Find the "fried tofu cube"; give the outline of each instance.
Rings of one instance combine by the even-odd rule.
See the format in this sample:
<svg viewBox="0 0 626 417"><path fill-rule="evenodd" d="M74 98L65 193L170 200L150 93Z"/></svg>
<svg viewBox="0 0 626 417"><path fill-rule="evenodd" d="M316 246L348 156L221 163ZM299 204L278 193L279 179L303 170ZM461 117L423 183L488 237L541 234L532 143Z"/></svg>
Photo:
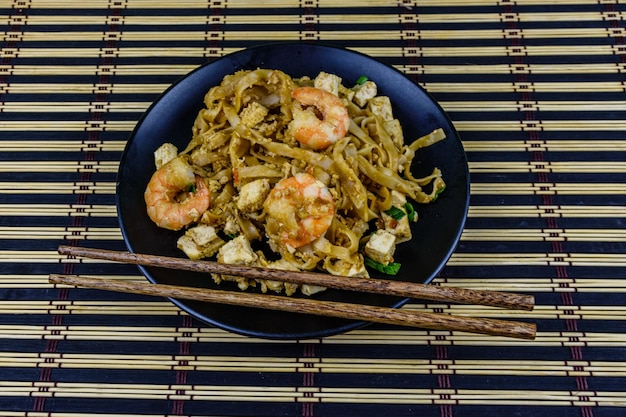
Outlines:
<svg viewBox="0 0 626 417"><path fill-rule="evenodd" d="M342 79L336 75L323 72L320 72L314 81L314 87L325 90L335 95L339 95L339 88L341 84Z"/></svg>
<svg viewBox="0 0 626 417"><path fill-rule="evenodd" d="M155 164L157 170L159 169L168 162L177 157L178 153L177 147L171 143L164 143L154 152Z"/></svg>
<svg viewBox="0 0 626 417"><path fill-rule="evenodd" d="M244 213L250 213L261 209L266 198L270 190L270 184L268 179L258 179L245 184L240 188L238 199L236 203L238 210Z"/></svg>
<svg viewBox="0 0 626 417"><path fill-rule="evenodd" d="M200 224L190 229L186 232L198 245L205 246L215 240L220 239L214 227L209 225L204 224Z"/></svg>
<svg viewBox="0 0 626 417"><path fill-rule="evenodd" d="M201 246L194 242L190 235L182 235L177 241L177 248L183 251L188 258L192 260L196 260L204 258L204 252Z"/></svg>
<svg viewBox="0 0 626 417"><path fill-rule="evenodd" d="M252 265L256 263L258 256L252 249L249 241L242 234L224 244L220 249L217 256L218 262L227 264L244 265Z"/></svg>
<svg viewBox="0 0 626 417"><path fill-rule="evenodd" d="M396 236L396 243L406 242L412 238L412 234L410 224L411 219L406 215L399 219L394 218L385 213L382 213L382 217L384 224L384 229L390 233ZM407 202L406 197L401 193L396 191L392 191L392 205L406 213L406 210L404 206Z"/></svg>
<svg viewBox="0 0 626 417"><path fill-rule="evenodd" d="M382 264L385 265L389 264L393 259L396 245L396 236L383 229L379 229L375 233L371 235L364 249L366 255L373 260Z"/></svg>
<svg viewBox="0 0 626 417"><path fill-rule="evenodd" d="M240 265L256 265L259 256L253 251L248 240L242 234L222 246L218 252L217 261L221 263ZM249 279L242 277L228 275L212 274L214 281L219 284L222 281L235 281L240 289L245 290L251 285L255 286L255 282L253 279Z"/></svg>
<svg viewBox="0 0 626 417"><path fill-rule="evenodd" d="M200 224L187 230L184 235L179 238L177 242L177 247L185 253L187 257L193 260L197 260L207 257L213 256L224 243L224 242L217 234L213 227L205 224Z"/></svg>
<svg viewBox="0 0 626 417"><path fill-rule="evenodd" d="M391 103L389 97L385 96L378 96L373 98L368 101L368 107L371 112L386 121L390 121L394 119L393 114Z"/></svg>
<svg viewBox="0 0 626 417"><path fill-rule="evenodd" d="M365 107L369 100L377 96L377 86L374 82L370 81L366 81L364 84L358 85L354 87L355 94L352 101L360 107Z"/></svg>
<svg viewBox="0 0 626 417"><path fill-rule="evenodd" d="M257 102L251 102L240 112L241 123L249 127L253 127L262 122L265 118L269 112L269 109Z"/></svg>

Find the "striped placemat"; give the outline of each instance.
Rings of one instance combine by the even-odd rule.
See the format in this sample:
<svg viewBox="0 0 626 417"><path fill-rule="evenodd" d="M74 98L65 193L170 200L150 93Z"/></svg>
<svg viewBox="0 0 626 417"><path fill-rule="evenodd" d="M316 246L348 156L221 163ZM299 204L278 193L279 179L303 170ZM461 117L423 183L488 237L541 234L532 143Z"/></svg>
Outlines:
<svg viewBox="0 0 626 417"><path fill-rule="evenodd" d="M498 415L589 417L621 415L626 408L626 83L626 7L620 0L290 0L91 0L84 2L57 0L0 0L0 349L0 415L21 417L140 416L471 416ZM531 321L538 324L538 337L532 341L377 325L322 339L290 341L262 340L237 335L199 323L166 300L49 285L48 273L65 273L102 276L122 281L143 281L136 267L92 260L68 259L55 251L62 244L125 250L115 207L115 178L125 142L143 112L170 84L203 63L250 46L279 41L319 42L360 51L399 69L428 90L449 114L462 137L472 178L469 216L460 244L434 285L530 293L538 304L532 313L414 301L402 308L409 310Z"/></svg>

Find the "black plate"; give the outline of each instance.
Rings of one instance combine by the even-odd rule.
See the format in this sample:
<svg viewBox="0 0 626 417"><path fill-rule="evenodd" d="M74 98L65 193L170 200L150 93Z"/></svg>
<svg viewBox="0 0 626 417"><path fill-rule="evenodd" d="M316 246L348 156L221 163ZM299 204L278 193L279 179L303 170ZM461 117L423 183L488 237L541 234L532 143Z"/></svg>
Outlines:
<svg viewBox="0 0 626 417"><path fill-rule="evenodd" d="M451 122L441 108L424 90L395 69L360 53L332 47L298 43L290 43L256 47L237 52L201 66L174 84L156 100L140 120L128 141L119 168L117 188L117 205L122 233L130 252L180 257L185 257L176 247L176 240L182 232L172 232L157 228L147 217L143 196L145 188L154 170L153 151L165 142L173 142L182 150L190 139L192 123L203 104L203 96L209 88L220 83L225 75L244 69L269 68L281 70L295 77L307 75L313 77L321 71L337 74L343 78L344 84L351 85L363 74L378 84L379 94L389 96L408 142L439 127L445 129L447 139L419 152L412 166L416 174L429 174L433 167L440 167L448 187L435 203L416 207L421 219L413 227L413 240L399 245L394 259L403 264L399 274L391 279L427 283L437 275L451 255L459 239L465 222L469 200L469 176L466 158L460 139ZM318 338L362 327L364 322L181 300L171 300L179 307L197 319L233 332L250 336L277 339ZM140 267L141 272L153 283L184 285L188 286L238 290L227 283L217 286L209 276L195 273ZM318 299L392 307L399 307L407 302L406 298L328 290L313 296ZM372 271L373 277L382 275Z"/></svg>

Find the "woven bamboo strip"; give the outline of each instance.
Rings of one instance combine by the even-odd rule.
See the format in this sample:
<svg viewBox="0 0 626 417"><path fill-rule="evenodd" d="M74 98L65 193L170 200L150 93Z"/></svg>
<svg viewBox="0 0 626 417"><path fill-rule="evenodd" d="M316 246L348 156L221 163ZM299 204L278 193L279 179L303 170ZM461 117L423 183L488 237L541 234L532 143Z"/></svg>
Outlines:
<svg viewBox="0 0 626 417"><path fill-rule="evenodd" d="M45 227L41 226L35 227L0 227L0 239L14 240L18 239L27 240L35 239L44 240L56 240L60 239L79 240L122 240L123 237L119 228L78 227Z"/></svg>
<svg viewBox="0 0 626 417"><path fill-rule="evenodd" d="M118 83L114 84L106 83L91 84L83 83L12 83L8 84L0 84L1 92L8 94L95 94L99 93L104 94L160 94L170 85L166 84L148 84Z"/></svg>
<svg viewBox="0 0 626 417"><path fill-rule="evenodd" d="M120 9L207 9L207 0L183 0L173 3L169 3L158 0L126 0L116 7ZM468 6L500 6L504 3L499 0L414 0L410 1L403 1L402 5L410 11L415 7ZM269 0L260 3L254 0L229 0L227 4L228 9L283 8L299 8L303 4L298 0ZM371 7L388 7L392 5L398 5L387 0L348 0L338 3L332 0L316 0L316 6L325 8L350 7L366 8ZM32 0L28 3L30 8L53 9L84 9L83 5L67 0ZM598 1L588 0L553 0L551 5L597 5ZM113 7L108 0L90 0L89 9L107 9ZM542 0L524 0L524 5L546 5ZM226 3L217 3L211 6L218 8L226 7Z"/></svg>
<svg viewBox="0 0 626 417"><path fill-rule="evenodd" d="M119 165L119 161L28 161L0 161L0 172L31 172L46 173L73 172L110 173L117 173Z"/></svg>
<svg viewBox="0 0 626 417"><path fill-rule="evenodd" d="M567 64L552 63L548 64L534 63L478 65L472 64L461 64L457 65L447 64L432 64L394 65L397 69L408 74L532 74L618 74L626 71L626 64L606 62L604 63L577 63ZM12 75L19 76L32 75L36 76L63 75L117 75L121 76L154 75L183 75L193 70L197 66L179 64L157 65L140 64L132 65L52 65L38 66L12 63L14 64L0 64L0 75Z"/></svg>
<svg viewBox="0 0 626 417"><path fill-rule="evenodd" d="M561 241L586 242L626 242L626 230L612 229L466 229L463 232L461 239L464 241ZM0 237L2 232L0 228Z"/></svg>
<svg viewBox="0 0 626 417"><path fill-rule="evenodd" d="M482 337L468 333L441 331L424 331L360 330L320 339L308 339L308 343L341 344L420 345L460 345L523 346L566 347L570 346L609 347L626 347L626 338L620 333L556 332L538 332L537 339L511 342L510 338L490 336ZM181 341L204 343L281 343L280 341L264 340L238 335L211 327L195 328L182 328L102 326L52 326L0 325L0 340L62 340L87 341L183 342Z"/></svg>
<svg viewBox="0 0 626 417"><path fill-rule="evenodd" d="M626 173L626 163L617 161L603 161L539 162L535 161L499 162L474 162L470 161L469 166L471 173L514 173L537 172L570 173L582 174L587 173ZM83 172L116 173L120 164L116 161L22 161L16 162L8 161L0 162L0 172Z"/></svg>
<svg viewBox="0 0 626 417"><path fill-rule="evenodd" d="M576 218L617 218L626 217L626 206L593 206L589 205L581 206L535 206L529 205L527 206L470 206L468 214L470 218L488 217L491 218L507 218L512 217L516 218L525 217L553 217Z"/></svg>
<svg viewBox="0 0 626 417"><path fill-rule="evenodd" d="M441 278L437 278L433 283L444 286L449 285L464 288L503 290L513 292L580 292L603 293L622 293L626 288L626 282L616 277L612 279L576 278L526 278L512 277L500 278L496 277L491 279L475 278L458 278L454 279L450 278L445 279Z"/></svg>
<svg viewBox="0 0 626 417"><path fill-rule="evenodd" d="M616 183L472 183L472 194L517 194L590 195L612 194L617 195L626 193L626 184ZM0 194L10 193L21 194L74 194L115 193L115 183L107 182L32 182L25 183L12 182L0 182Z"/></svg>
<svg viewBox="0 0 626 417"><path fill-rule="evenodd" d="M135 112L142 113L150 106L150 102L90 102L40 102L0 102L0 108L3 112L8 113L16 112L19 113L23 112L28 113L55 113L78 112L109 113L118 113L122 112L129 113Z"/></svg>
<svg viewBox="0 0 626 417"><path fill-rule="evenodd" d="M552 217L575 218L607 218L626 217L626 206L593 206L589 205L579 206L553 206L543 205L535 206L529 205L527 206L470 206L468 216L472 218L488 217L492 218L525 217ZM117 211L115 206L71 204L0 204L0 216L48 217L63 217L67 216L74 217L117 217Z"/></svg>
<svg viewBox="0 0 626 417"><path fill-rule="evenodd" d="M177 316L185 314L173 304L167 302L87 301L30 301L0 301L0 314L10 315L19 314L81 315L85 316L120 315ZM625 307L587 306L578 307L568 306L554 306L544 305L538 306L531 312L527 312L497 309L478 306L468 306L433 304L422 304L410 303L401 308L406 311L451 314L470 317L484 317L500 319L529 320L549 319L553 320L572 319L622 321L626 320L626 311Z"/></svg>
<svg viewBox="0 0 626 417"><path fill-rule="evenodd" d="M0 302L0 314L37 314L70 315L128 315L173 316L181 315L184 313L173 304L168 302L132 302L132 303L109 301L89 302L40 302L32 300L28 302Z"/></svg>
<svg viewBox="0 0 626 417"><path fill-rule="evenodd" d="M606 82L564 82L518 82L514 83L496 82L434 83L423 83L424 87L431 92L444 93L496 93L527 92L531 93L540 92L569 92L573 91L584 92L626 92L626 87L618 81ZM74 94L85 94L92 95L97 93L114 94L160 94L170 85L166 84L106 83L93 84L69 83L11 83L9 84L0 84L0 91L4 94L65 94L70 92ZM521 110L523 110L524 102L520 102ZM95 105L100 103L89 103Z"/></svg>
<svg viewBox="0 0 626 417"><path fill-rule="evenodd" d="M65 94L69 93L76 94L86 94L91 95L99 93L104 94L161 94L168 86L168 84L155 84L147 83L143 84L107 83L90 84L84 83L12 83L8 84L0 84L0 92L8 94ZM101 103L91 103L94 105ZM70 103L62 103L64 105Z"/></svg>
<svg viewBox="0 0 626 417"><path fill-rule="evenodd" d="M146 384L90 382L26 382L14 380L12 381L0 381L1 395L57 398L138 399L165 400L226 401L309 402L391 404L446 404L467 405L475 403L487 404L512 405L573 406L587 405L594 406L625 406L626 402L623 391L588 391L584 390L562 391L537 390L533 391L436 388L417 388L321 387L312 387L308 389L286 386L245 386L185 384Z"/></svg>
<svg viewBox="0 0 626 417"><path fill-rule="evenodd" d="M592 173L626 173L626 162L618 161L567 161L563 162L555 161L547 161L543 162L535 161L518 161L476 162L470 161L468 165L471 173L493 173L491 172L504 173L539 172L562 173L575 173L579 174Z"/></svg>
<svg viewBox="0 0 626 417"><path fill-rule="evenodd" d="M609 254L581 253L558 253L554 254L548 253L463 253L455 252L446 265L453 266L479 266L483 265L498 266L571 266L575 267L580 266L605 267L622 267L626 266L626 260L622 254L616 253Z"/></svg>
<svg viewBox="0 0 626 417"><path fill-rule="evenodd" d="M518 29L512 30L490 29L455 30L419 30L407 31L374 29L370 30L346 31L318 32L323 39L330 40L354 39L355 34L364 39L378 40L376 39L401 40L409 36L425 40L501 39L506 38L524 39L597 38L603 39L613 35L622 37L625 32L616 30L615 34L604 28L565 28L551 29ZM218 39L245 40L259 33L254 31L242 31L230 30L226 31L188 30L165 31L143 30L139 31L105 32L99 31L66 31L50 32L27 31L20 33L19 40L25 42L62 41L104 41L114 36L116 40L129 42L146 41L205 41ZM273 28L281 24L299 24L303 20L299 15L285 16L262 16L243 16L235 17L227 16L212 24L262 24L269 25ZM337 15L332 18L323 14L315 19L321 24L398 23L398 15L389 15L386 20L383 15L358 15L354 18L344 15ZM280 39L290 36L299 36L298 32L287 36L284 30L262 30L262 36L266 39ZM144 20L144 24L157 25L165 19L155 19L151 17ZM180 17L172 15L165 22L182 24ZM207 18L196 18L198 24L207 24ZM101 17L102 22L90 22L94 25L104 25L106 17ZM123 17L118 24L134 24ZM36 24L26 19L25 24ZM420 16L417 20L426 20Z"/></svg>
<svg viewBox="0 0 626 417"><path fill-rule="evenodd" d="M15 132L30 131L84 131L82 132L99 131L130 132L135 128L136 121L113 121L101 120L79 121L61 121L57 120L51 121L33 120L29 121L13 120L0 121L0 131L11 131Z"/></svg>
<svg viewBox="0 0 626 417"><path fill-rule="evenodd" d="M626 141L618 140L598 140L590 139L588 140L507 140L464 141L463 145L466 152L530 152L534 151L539 152L585 152L591 155L595 152L618 151L626 151Z"/></svg>
<svg viewBox="0 0 626 417"><path fill-rule="evenodd" d="M626 259L619 253L600 254L592 253L465 253L455 252L448 262L448 266L480 266L484 265L495 266L564 266L625 267ZM0 263L14 262L29 263L93 263L97 261L86 259L71 259L63 257L52 251L17 251L5 250L0 252Z"/></svg>
<svg viewBox="0 0 626 417"><path fill-rule="evenodd" d="M559 279L550 277L542 278L497 277L489 279L479 278L435 278L434 285L449 286L479 290L492 290L508 292L554 292L558 293L566 292L603 293L626 293L626 281L616 278L601 279L589 278L571 278ZM0 288L49 288L53 287L48 280L48 275L0 275ZM144 282L145 278L141 276L121 276L107 275L107 279L116 279L129 282Z"/></svg>
<svg viewBox="0 0 626 417"><path fill-rule="evenodd" d="M543 152L547 151L554 152L581 152L622 151L626 150L626 140L601 140L591 139L589 140L510 140L464 141L463 145L466 152L523 152L534 151ZM87 151L120 152L124 149L126 141L88 141L84 140L68 141L50 141L36 140L28 141L9 140L0 142L0 152L82 152Z"/></svg>
<svg viewBox="0 0 626 417"><path fill-rule="evenodd" d="M72 204L0 204L0 216L16 216L39 217L117 217L117 211L115 206L107 205Z"/></svg>
<svg viewBox="0 0 626 417"><path fill-rule="evenodd" d="M626 101L596 101L586 100L584 101L456 101L452 102L448 101L439 101L439 104L448 111L460 112L469 111L474 112L478 111L483 112L539 111L547 112L550 111L583 112L594 111L626 111Z"/></svg>
<svg viewBox="0 0 626 417"><path fill-rule="evenodd" d="M96 141L78 140L74 141L54 140L49 141L41 140L24 141L16 140L4 140L0 142L0 152L43 152L47 153L52 152L84 152L88 151L93 152L119 152L123 151L126 141Z"/></svg>
<svg viewBox="0 0 626 417"><path fill-rule="evenodd" d="M0 182L0 194L115 194L115 183L107 182L31 182L27 183L13 182Z"/></svg>
<svg viewBox="0 0 626 417"><path fill-rule="evenodd" d="M575 112L604 111L626 111L626 101L457 101L453 102L441 101L439 103L446 111L463 112L495 112L546 111ZM112 113L127 112L143 112L150 106L151 102L133 102L123 101L97 102L54 102L50 101L24 102L0 102L0 107L4 113L23 113L93 112Z"/></svg>
<svg viewBox="0 0 626 417"><path fill-rule="evenodd" d="M626 87L617 81L615 82L578 82L564 81L560 82L517 82L513 83L499 82L433 83L423 83L424 87L431 92L444 93L489 93L522 92L534 93L547 92L562 92L571 93L572 91L581 92L592 92L596 93L609 92L622 92L626 91Z"/></svg>
<svg viewBox="0 0 626 417"><path fill-rule="evenodd" d="M626 231L618 229L488 229L476 229L466 228L463 232L461 239L465 241L561 241L588 242L626 242ZM50 227L39 226L35 227L19 226L0 226L0 239L43 239L85 239L118 240L123 238L119 228L87 227Z"/></svg>
<svg viewBox="0 0 626 417"><path fill-rule="evenodd" d="M618 377L626 374L626 366L619 362L583 361L529 361L445 360L368 358L331 358L326 357L322 360L318 358L260 357L245 357L176 355L172 356L158 355L102 355L80 354L23 354L19 352L5 352L0 357L0 367L39 368L91 369L166 370L170 371L185 370L220 372L307 372L311 373L380 374L500 375L505 371L507 375L526 376L577 376Z"/></svg>
<svg viewBox="0 0 626 417"><path fill-rule="evenodd" d="M393 345L464 346L500 346L504 347L521 345L512 344L502 338L491 338L489 342L459 333L440 333L412 334L394 331L372 330L360 330L320 339L318 343L327 344L354 344L365 343L370 344ZM525 341L523 346L528 347L534 346L547 347L571 347L576 346L597 347L601 346L619 348L626 346L624 334L616 333L592 333L575 332L543 333L539 332L535 341Z"/></svg>
<svg viewBox="0 0 626 417"><path fill-rule="evenodd" d="M553 56L577 56L585 55L590 56L621 55L625 53L620 47L613 45L596 45L592 47L572 45L540 45L508 46L486 46L476 47L472 46L424 47L418 46L409 48L399 47L355 47L351 49L379 58L388 57L476 57L495 56L499 57L522 56L530 57ZM86 58L123 58L156 57L164 58L171 57L197 57L214 58L240 50L240 48L182 47L160 48L146 46L144 47L122 47L100 48L93 47L71 48L59 48L55 47L45 48L30 47L18 48L3 48L0 52L0 58L70 58L74 57L78 54ZM247 33L240 39L231 38L230 32L226 32L218 39L225 41L237 40L296 41L303 40L307 38L304 34L287 32L263 33ZM329 41L343 38L343 34L332 31L326 32L314 32L316 38L321 41ZM371 39L379 39L380 34L371 34ZM351 31L351 39L356 35Z"/></svg>
<svg viewBox="0 0 626 417"><path fill-rule="evenodd" d="M626 121L606 119L607 120L552 120L530 121L488 121L466 120L455 120L454 123L458 130L465 131L498 131L503 132L512 131L626 131ZM44 131L106 131L129 132L134 129L136 121L112 121L102 120L80 121L52 121L30 120L9 120L0 122L0 131L10 131L17 132L28 130L37 132Z"/></svg>
<svg viewBox="0 0 626 417"><path fill-rule="evenodd" d="M626 184L620 183L471 183L471 193L479 195L497 194L520 195L536 194L539 195L617 195L626 194Z"/></svg>
<svg viewBox="0 0 626 417"><path fill-rule="evenodd" d="M169 64L167 65L131 64L132 65L56 65L52 64L43 66L14 64L7 65L0 64L0 75L33 76L68 75L113 75L130 76L143 75L147 76L154 75L183 75L193 70L197 65ZM611 71L610 66L600 66L595 70L603 72ZM586 69L586 73L592 69Z"/></svg>

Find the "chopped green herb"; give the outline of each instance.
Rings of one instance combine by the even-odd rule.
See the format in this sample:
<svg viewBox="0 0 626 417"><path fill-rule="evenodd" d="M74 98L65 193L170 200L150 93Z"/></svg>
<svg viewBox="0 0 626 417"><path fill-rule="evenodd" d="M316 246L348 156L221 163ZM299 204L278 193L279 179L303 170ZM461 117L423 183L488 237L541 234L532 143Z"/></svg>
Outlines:
<svg viewBox="0 0 626 417"><path fill-rule="evenodd" d="M437 191L434 197L431 201L434 202L438 197L446 188L445 184L441 189Z"/></svg>
<svg viewBox="0 0 626 417"><path fill-rule="evenodd" d="M364 75L360 77L359 77L356 82L357 85L361 85L368 81L368 77Z"/></svg>
<svg viewBox="0 0 626 417"><path fill-rule="evenodd" d="M403 210L394 206L392 206L392 207L384 212L386 214L393 218L393 219L398 220L402 219L406 214Z"/></svg>
<svg viewBox="0 0 626 417"><path fill-rule="evenodd" d="M406 211L409 221L413 221L413 222L417 221L417 214L414 209L414 208L411 203L407 202L403 206Z"/></svg>
<svg viewBox="0 0 626 417"><path fill-rule="evenodd" d="M368 257L364 257L364 261L365 265L369 267L385 274L392 275L396 275L401 267L401 263L390 262L389 264L385 265L374 260Z"/></svg>
<svg viewBox="0 0 626 417"><path fill-rule="evenodd" d="M226 236L230 239L231 239L231 240L236 238L238 235L234 233L233 233L228 234L227 232Z"/></svg>
<svg viewBox="0 0 626 417"><path fill-rule="evenodd" d="M188 186L188 192L191 193L195 193L197 190L195 183L193 183Z"/></svg>

